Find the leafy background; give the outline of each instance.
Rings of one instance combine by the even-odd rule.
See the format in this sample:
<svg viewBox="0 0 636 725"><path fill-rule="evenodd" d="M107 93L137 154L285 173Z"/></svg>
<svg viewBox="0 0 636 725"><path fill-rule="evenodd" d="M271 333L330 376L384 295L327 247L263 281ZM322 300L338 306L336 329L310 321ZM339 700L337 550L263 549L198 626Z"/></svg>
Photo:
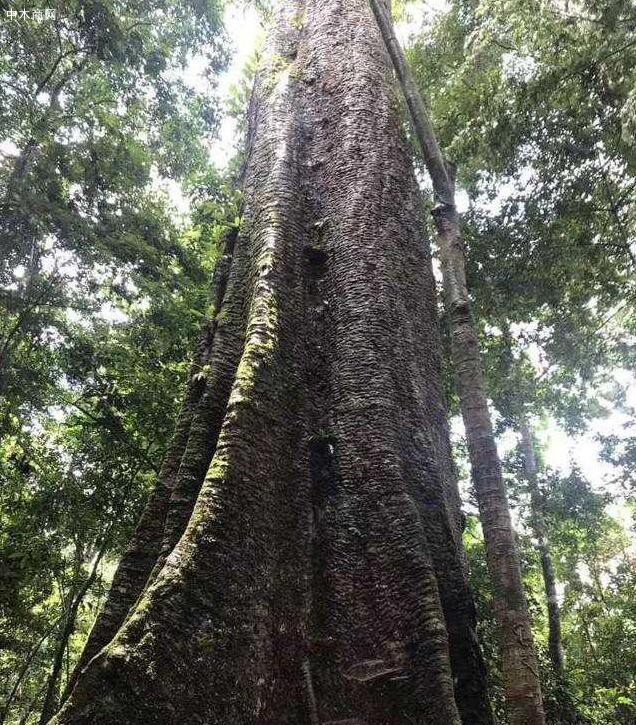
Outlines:
<svg viewBox="0 0 636 725"><path fill-rule="evenodd" d="M260 25L271 15L266 3L93 0L46 3L57 12L55 22L8 22L4 12L16 3L0 2L0 548L0 723L38 723L47 697L59 698L106 592L114 567L155 478L172 430L199 329L209 311L208 286L222 234L240 222L240 195L235 191L246 106L259 51ZM428 2L393 2L399 32L447 154L458 164L469 278L488 373L489 390L519 537L550 722L625 723L636 721L636 576L633 522L636 451L634 362L635 314L636 15L628 0L460 0ZM480 527L475 512L451 366L446 362L446 382L467 519L465 537L495 704L502 723L500 664ZM557 576L567 663L566 681L554 677L547 654L548 624L531 497L519 445L520 416L531 422L540 459L539 500Z"/></svg>

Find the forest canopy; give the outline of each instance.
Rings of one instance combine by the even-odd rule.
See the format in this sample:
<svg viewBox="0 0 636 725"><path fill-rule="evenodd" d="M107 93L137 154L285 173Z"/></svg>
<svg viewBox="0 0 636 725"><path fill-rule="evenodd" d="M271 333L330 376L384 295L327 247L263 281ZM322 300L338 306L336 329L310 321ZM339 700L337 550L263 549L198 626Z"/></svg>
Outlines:
<svg viewBox="0 0 636 725"><path fill-rule="evenodd" d="M426 642L409 633L411 612L423 632L440 608L450 669L435 672L448 699L431 722L523 724L514 707L487 513L470 423L457 310L460 302L474 334L504 496L508 502L521 578L545 721L557 725L628 725L636 721L636 268L636 11L631 0L393 0L394 52L375 24L383 0L261 2L106 0L52 2L44 6L0 2L0 725L72 722L392 723L425 722L416 701L426 702ZM192 658L192 692L224 659L236 658L215 691L226 710L181 692L179 721L166 683L150 716L138 671L169 683ZM421 101L454 199L443 199L416 114ZM129 670L130 692L92 665L112 666L118 645ZM465 299L452 296L453 248L465 267ZM243 666L253 702L223 695ZM164 664L154 637L164 624L176 651ZM116 618L113 593L128 586L130 600ZM458 231L445 252L445 212ZM271 622L259 597L271 585ZM474 600L479 648L470 644ZM185 619L169 631L171 607ZM247 627L233 621L245 601ZM143 523L160 527L154 544ZM403 47L407 78L395 60ZM205 558L223 563L208 572Z"/></svg>

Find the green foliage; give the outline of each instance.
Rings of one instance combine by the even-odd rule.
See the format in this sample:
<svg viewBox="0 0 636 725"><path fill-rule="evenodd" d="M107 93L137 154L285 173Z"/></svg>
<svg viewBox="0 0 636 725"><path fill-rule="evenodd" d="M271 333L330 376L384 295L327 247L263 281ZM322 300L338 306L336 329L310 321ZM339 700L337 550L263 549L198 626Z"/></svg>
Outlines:
<svg viewBox="0 0 636 725"><path fill-rule="evenodd" d="M149 489L153 486L173 428L192 352L208 305L208 282L216 260L215 246L230 214L234 224L239 213L226 181L208 171L206 143L217 127L213 79L224 63L219 3L125 0L49 3L57 12L55 21L0 22L0 238L0 558L0 723L36 722L55 656L61 652L64 666L54 690L62 690L97 611L117 557L128 539ZM197 209L195 226L185 228L157 185L164 176L191 189ZM186 73L195 49L206 75L193 85Z"/></svg>
<svg viewBox="0 0 636 725"><path fill-rule="evenodd" d="M0 408L0 429L11 428L10 416L22 411L21 405L44 405L47 391L59 375L48 341L54 335L60 348L68 334L67 309L87 314L84 298L95 289L112 283L138 286L141 294L150 292L146 280L176 287L182 274L198 274L196 257L180 244L164 200L153 191L151 181L158 174L180 179L204 168L204 137L215 129L216 115L207 94L188 87L181 71L195 44L215 72L223 58L218 38L218 9L214 3L91 2L59 5L55 22L6 22L0 25L0 42L12 64L5 67L0 92L0 137L16 151L5 156L0 172L0 221L3 245L0 279L3 313L0 317L0 387L7 405Z"/></svg>
<svg viewBox="0 0 636 725"><path fill-rule="evenodd" d="M493 603L485 554L485 546L480 523L476 515L469 515L466 519L466 525L463 538L468 560L470 573L470 584L474 595L478 625L478 633L487 670L489 689L493 710L498 722L505 722L504 691L500 659L499 654L500 642L499 631L493 608Z"/></svg>
<svg viewBox="0 0 636 725"><path fill-rule="evenodd" d="M442 147L459 168L459 186L469 199L464 221L469 286L480 331L491 398L497 410L497 433L515 436L522 414L557 423L572 435L585 431L593 420L619 412L632 415L615 372L634 369L636 278L634 195L636 191L634 117L636 13L628 0L561 2L542 0L452 0L447 12L440 12L409 49L409 60L427 98ZM632 723L636 717L634 687L633 551L625 534L630 525L628 496L633 495L634 421L604 439L604 459L615 466L616 479L602 495L597 481L592 489L575 465L567 475L543 468L540 475L541 498L545 502L548 539L563 597L563 636L567 659L567 684L555 680L547 657L548 623L540 562L529 530L534 516L518 451L506 461L507 479L521 534L525 579L539 647L548 714L552 723L566 723L563 702L573 702L590 723ZM495 634L480 537L469 530L467 541L486 651L498 707L501 695Z"/></svg>
<svg viewBox="0 0 636 725"><path fill-rule="evenodd" d="M476 313L482 324L513 335L515 356L530 347L540 347L544 360L543 390L536 390L562 419L574 424L576 400L591 404L589 392L601 367L633 367L634 285L636 260L631 245L636 230L632 202L634 191L634 139L624 128L634 84L636 18L629 3L619 0L608 3L580 2L569 15L559 9L559 3L458 0L410 50L410 60L431 101L432 113L444 149L459 165L461 182L471 201L465 229L470 287L475 297Z"/></svg>

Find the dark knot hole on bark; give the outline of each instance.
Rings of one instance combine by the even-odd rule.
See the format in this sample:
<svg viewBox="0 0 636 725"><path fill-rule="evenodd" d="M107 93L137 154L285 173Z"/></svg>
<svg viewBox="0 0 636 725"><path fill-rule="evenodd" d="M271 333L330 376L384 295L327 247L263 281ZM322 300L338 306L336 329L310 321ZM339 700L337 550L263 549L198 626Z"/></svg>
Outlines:
<svg viewBox="0 0 636 725"><path fill-rule="evenodd" d="M337 491L337 482L338 478L336 458L336 442L335 437L329 434L315 436L310 442L309 453L309 463L312 487L312 502L315 507L322 509L328 499L334 496Z"/></svg>
<svg viewBox="0 0 636 725"><path fill-rule="evenodd" d="M314 278L320 278L327 272L328 254L324 250L311 246L306 246L303 251L306 264L310 275Z"/></svg>

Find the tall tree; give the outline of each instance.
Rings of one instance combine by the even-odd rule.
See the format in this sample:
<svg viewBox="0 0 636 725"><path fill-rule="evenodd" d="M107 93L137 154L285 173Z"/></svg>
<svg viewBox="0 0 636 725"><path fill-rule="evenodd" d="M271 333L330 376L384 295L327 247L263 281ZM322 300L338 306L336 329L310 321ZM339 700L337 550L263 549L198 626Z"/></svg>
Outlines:
<svg viewBox="0 0 636 725"><path fill-rule="evenodd" d="M424 102L395 35L386 5L380 0L372 0L373 8L402 87L412 119L414 129L432 182L436 203L433 213L437 234L451 338L451 353L457 377L460 405L466 432L473 481L485 538L488 567L493 589L494 607L501 633L503 669L507 703L511 721L516 725L539 725L545 722L538 667L527 604L522 581L520 564L504 481L488 404L485 375L467 286L463 244L455 197L455 169L443 156Z"/></svg>
<svg viewBox="0 0 636 725"><path fill-rule="evenodd" d="M430 252L424 240L422 210L407 145L403 139L388 59L367 0L285 1L257 80L251 105L243 219L207 359L205 386L191 420L162 532L157 570L115 637L87 664L55 723L326 723L491 723L461 540L461 518L441 388L438 330Z"/></svg>
<svg viewBox="0 0 636 725"><path fill-rule="evenodd" d="M554 559L546 518L546 501L539 484L539 469L537 459L537 452L533 432L527 414L522 414L519 425L521 438L520 444L524 474L529 491L530 505L530 526L537 543L547 612L548 636L548 654L554 677L559 722L567 725L587 722L578 711L572 696L567 678L563 637L562 618Z"/></svg>
<svg viewBox="0 0 636 725"><path fill-rule="evenodd" d="M27 710L53 714L104 585L103 575L130 535L141 502L154 481L173 426L189 354L207 302L207 276L214 251L213 240L182 234L172 209L155 186L158 177L186 180L206 164L205 142L218 123L212 83L224 57L220 31L220 3L128 0L51 1L47 12L24 9L25 18L3 7L0 31L0 513L0 721L17 722ZM192 86L183 71L194 54L207 60L209 84ZM106 528L110 533L100 567L90 576Z"/></svg>
<svg viewBox="0 0 636 725"><path fill-rule="evenodd" d="M499 430L519 429L519 397L536 416L551 415L572 434L582 431L590 419L610 407L600 394L617 367L633 368L634 255L629 243L634 237L633 104L634 11L631 2L586 0L567 4L540 1L454 0L433 22L431 32L421 34L409 57L420 87L427 89L441 142L459 163L460 183L472 200L464 229L467 246L467 274L487 366L491 395L501 416ZM594 685L575 666L570 673L581 712L598 714L606 707L608 722L617 722L605 680ZM555 712L554 679L546 656L547 712ZM565 624L565 643L576 642L573 632L580 626L573 604ZM539 642L548 628L543 605L534 609ZM561 585L570 580L559 560L561 544L552 558ZM532 599L545 605L545 589L534 587ZM549 509L551 496L541 474L543 502ZM522 466L514 469L526 495ZM547 516L547 532L552 540L554 520ZM628 450L618 435L614 441L623 452ZM626 698L623 684L612 696ZM514 329L512 350L507 331ZM528 563L540 552L528 552ZM629 458L615 457L616 462L628 463ZM526 581L542 571L538 567Z"/></svg>
<svg viewBox="0 0 636 725"><path fill-rule="evenodd" d="M549 654L554 671L559 678L563 679L565 674L565 665L561 629L561 619L553 560L549 544L545 517L544 504L538 482L538 474L536 452L531 427L525 416L520 422L521 444L525 474L530 491L530 496L532 508L531 521L534 534L537 539L544 582L548 613L549 639Z"/></svg>

